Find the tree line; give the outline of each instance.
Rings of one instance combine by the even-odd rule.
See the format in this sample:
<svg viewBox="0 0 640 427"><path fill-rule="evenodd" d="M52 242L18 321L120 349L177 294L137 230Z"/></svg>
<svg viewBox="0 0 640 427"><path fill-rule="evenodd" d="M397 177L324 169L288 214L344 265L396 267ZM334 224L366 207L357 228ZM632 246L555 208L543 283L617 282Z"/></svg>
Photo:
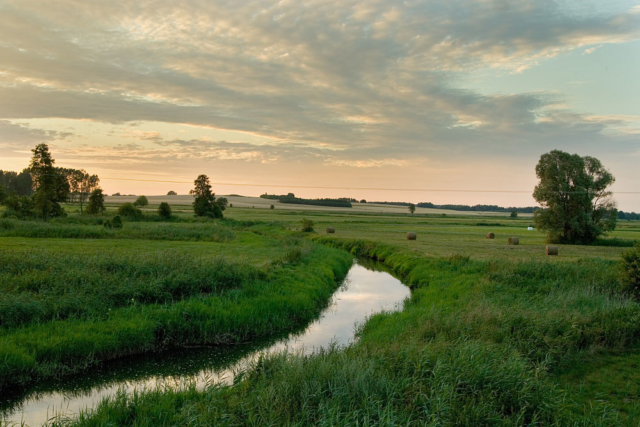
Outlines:
<svg viewBox="0 0 640 427"><path fill-rule="evenodd" d="M47 144L38 144L32 151L32 156L29 167L19 173L11 171L0 171L0 202L9 208L5 215L11 215L21 218L37 217L45 220L66 215L61 203L70 202L79 204L82 214L87 204L87 213L96 214L104 212L104 197L99 186L100 181L97 175L92 175L81 169L61 168L56 166Z"/></svg>
<svg viewBox="0 0 640 427"><path fill-rule="evenodd" d="M270 195L266 193L259 196L262 198L267 199L277 200L281 203L290 204L300 204L321 206L340 207L347 207L351 209L352 205L351 201L355 201L355 199L347 198L340 198L336 199L330 198L308 199L300 198L295 196L294 193L289 193L285 195Z"/></svg>

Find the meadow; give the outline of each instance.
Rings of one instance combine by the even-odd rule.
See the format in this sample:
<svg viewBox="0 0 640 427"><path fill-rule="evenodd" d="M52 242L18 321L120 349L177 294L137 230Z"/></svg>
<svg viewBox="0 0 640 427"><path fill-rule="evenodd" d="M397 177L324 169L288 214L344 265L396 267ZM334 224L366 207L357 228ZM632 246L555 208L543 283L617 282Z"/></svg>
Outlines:
<svg viewBox="0 0 640 427"><path fill-rule="evenodd" d="M640 304L619 291L619 259L640 236L640 223L622 220L616 231L594 246L560 246L558 257L545 256L544 235L528 229L531 219L430 212L368 211L235 207L227 209L225 221L196 222L188 213L178 213L171 223L153 221L153 200L147 221L125 222L124 228L113 232L74 214L58 222L29 224L0 219L0 286L4 291L0 314L0 378L7 384L60 376L122 355L196 343L245 342L306 323L324 305L354 256L381 261L413 291L402 312L376 314L359 328L359 342L347 348L331 348L313 355L281 354L260 358L233 384L207 388L159 389L133 395L119 395L75 419L50 420L50 425L507 425L640 425L640 376L636 368L640 360ZM314 220L315 232L299 233L302 218ZM507 245L507 237L520 237L520 245ZM417 233L417 241L405 240L409 231ZM329 226L336 228L335 235L323 232ZM495 232L496 239L485 239L486 232Z"/></svg>

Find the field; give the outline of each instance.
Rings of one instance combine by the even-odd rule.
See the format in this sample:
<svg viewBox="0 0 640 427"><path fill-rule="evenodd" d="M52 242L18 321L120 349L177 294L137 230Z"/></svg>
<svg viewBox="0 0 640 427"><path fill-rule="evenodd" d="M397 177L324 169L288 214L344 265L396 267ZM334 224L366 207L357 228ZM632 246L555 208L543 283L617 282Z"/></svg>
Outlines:
<svg viewBox="0 0 640 427"><path fill-rule="evenodd" d="M104 360L185 345L246 342L304 325L323 307L356 256L381 261L413 291L402 312L377 314L359 329L359 343L345 349L332 348L315 355L280 354L260 359L236 384L200 390L194 388L164 389L106 400L95 412L81 414L77 419L50 420L50 425L595 425L639 425L640 377L640 304L619 292L619 259L640 236L640 223L625 220L605 239L592 246L560 246L558 257L546 257L544 235L529 229L531 218L509 219L506 214L481 215L419 209L411 216L405 208L373 205L343 209L280 205L270 200L230 196L225 220L196 221L189 212L188 196L150 197L144 220L126 221L123 230L106 230L97 219L75 215L47 223L0 219L0 386L7 387L80 372ZM153 216L158 202L170 199L176 218L163 223ZM130 197L108 197L109 215ZM302 218L313 220L315 232L299 232ZM507 245L507 237L519 237L520 245ZM418 233L415 241L406 240L406 232ZM335 235L323 232L329 226L336 228ZM484 238L491 231L496 239Z"/></svg>

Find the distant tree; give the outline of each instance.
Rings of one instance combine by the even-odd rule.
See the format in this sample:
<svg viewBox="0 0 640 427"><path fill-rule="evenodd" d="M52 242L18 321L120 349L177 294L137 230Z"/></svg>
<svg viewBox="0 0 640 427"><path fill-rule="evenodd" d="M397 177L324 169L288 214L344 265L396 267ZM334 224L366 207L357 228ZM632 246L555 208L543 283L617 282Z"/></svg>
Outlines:
<svg viewBox="0 0 640 427"><path fill-rule="evenodd" d="M364 199L360 200L360 203L366 203L368 202Z"/></svg>
<svg viewBox="0 0 640 427"><path fill-rule="evenodd" d="M5 200L7 196L7 193L2 182L0 180L0 205L3 205Z"/></svg>
<svg viewBox="0 0 640 427"><path fill-rule="evenodd" d="M170 205L166 202L161 202L158 209L158 213L161 218L166 219L170 219L172 215L172 211Z"/></svg>
<svg viewBox="0 0 640 427"><path fill-rule="evenodd" d="M176 192L171 190L172 191L170 191L166 194L169 196L176 196L177 194Z"/></svg>
<svg viewBox="0 0 640 427"><path fill-rule="evenodd" d="M271 206L270 204L270 209L274 210L273 209L275 208L273 204Z"/></svg>
<svg viewBox="0 0 640 427"><path fill-rule="evenodd" d="M512 218L516 218L518 217L518 213L515 209L511 211L510 216Z"/></svg>
<svg viewBox="0 0 640 427"><path fill-rule="evenodd" d="M29 169L25 169L19 173L11 171L4 171L0 170L0 185L4 185L7 194L14 194L20 196L29 196L33 194L33 184L31 174Z"/></svg>
<svg viewBox="0 0 640 427"><path fill-rule="evenodd" d="M116 213L120 216L130 218L139 218L143 216L142 211L134 206L132 203L125 203L119 207Z"/></svg>
<svg viewBox="0 0 640 427"><path fill-rule="evenodd" d="M226 199L222 197L224 203L217 203L215 196L211 189L212 189L208 176L200 174L194 182L194 189L190 190L190 194L196 196L193 204L195 216L204 216L212 218L222 218L223 216L222 212L226 207Z"/></svg>
<svg viewBox="0 0 640 427"><path fill-rule="evenodd" d="M99 215L103 214L106 210L104 203L104 195L102 189L96 187L91 193L89 197L87 208L87 214L92 215Z"/></svg>
<svg viewBox="0 0 640 427"><path fill-rule="evenodd" d="M411 203L408 205L408 209L411 214L415 214L414 213L416 209L416 205L412 203Z"/></svg>
<svg viewBox="0 0 640 427"><path fill-rule="evenodd" d="M50 153L47 144L42 143L37 145L32 151L33 155L31 160L30 167L35 192L33 196L34 208L38 216L46 220L52 217L61 216L65 214L64 210L60 204L65 201L69 192L69 185L66 176L56 173L55 162Z"/></svg>
<svg viewBox="0 0 640 427"><path fill-rule="evenodd" d="M140 196L139 196L133 204L134 206L139 207L143 207L148 205L149 203L149 202L146 196L142 195Z"/></svg>
<svg viewBox="0 0 640 427"><path fill-rule="evenodd" d="M95 189L97 189L100 181L98 175L90 175L84 169L78 170L66 170L67 178L69 183L71 200L80 204L80 210L83 214L83 205ZM58 171L63 173L66 171Z"/></svg>
<svg viewBox="0 0 640 427"><path fill-rule="evenodd" d="M598 159L586 156L572 155L558 149L542 155L536 167L536 173L540 181L534 190L533 197L544 207L534 213L535 227L548 232L548 242L572 244L589 244L602 234L615 229L617 214L615 202L611 198L612 193L606 189L616 180L602 165Z"/></svg>
<svg viewBox="0 0 640 427"><path fill-rule="evenodd" d="M122 195L118 192L111 195L115 197L117 196L121 196Z"/></svg>

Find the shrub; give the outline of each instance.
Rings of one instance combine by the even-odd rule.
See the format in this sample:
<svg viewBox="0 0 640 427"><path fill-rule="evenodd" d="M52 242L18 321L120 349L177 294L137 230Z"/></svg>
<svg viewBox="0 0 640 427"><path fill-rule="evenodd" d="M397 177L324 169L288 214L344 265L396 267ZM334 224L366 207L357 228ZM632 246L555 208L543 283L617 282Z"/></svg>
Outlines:
<svg viewBox="0 0 640 427"><path fill-rule="evenodd" d="M125 203L118 208L117 213L120 216L131 218L139 218L143 215L141 210L136 208L133 204L129 203Z"/></svg>
<svg viewBox="0 0 640 427"><path fill-rule="evenodd" d="M133 206L147 206L149 203L147 198L145 197L147 196L141 195L143 196L139 196L133 204Z"/></svg>
<svg viewBox="0 0 640 427"><path fill-rule="evenodd" d="M301 229L302 232L310 232L314 231L313 225L314 227L314 223L313 221L309 219L303 218L301 221L302 226Z"/></svg>
<svg viewBox="0 0 640 427"><path fill-rule="evenodd" d="M166 194L169 196L174 196L178 194L176 192L171 190L172 191L170 191Z"/></svg>
<svg viewBox="0 0 640 427"><path fill-rule="evenodd" d="M86 211L90 215L99 215L104 213L106 209L104 205L104 197L102 189L98 188L94 190L90 194L89 200Z"/></svg>
<svg viewBox="0 0 640 427"><path fill-rule="evenodd" d="M635 248L622 254L621 275L621 282L623 291L632 295L636 298L640 298L640 244L636 244Z"/></svg>
<svg viewBox="0 0 640 427"><path fill-rule="evenodd" d="M116 216L111 220L107 221L103 224L105 228L114 229L120 229L123 227L123 223L121 218L120 216Z"/></svg>
<svg viewBox="0 0 640 427"><path fill-rule="evenodd" d="M272 209L274 209L274 205L270 205L270 209L274 210Z"/></svg>
<svg viewBox="0 0 640 427"><path fill-rule="evenodd" d="M172 213L171 208L169 204L165 202L163 202L159 205L158 212L159 216L164 219L168 219L171 218Z"/></svg>

